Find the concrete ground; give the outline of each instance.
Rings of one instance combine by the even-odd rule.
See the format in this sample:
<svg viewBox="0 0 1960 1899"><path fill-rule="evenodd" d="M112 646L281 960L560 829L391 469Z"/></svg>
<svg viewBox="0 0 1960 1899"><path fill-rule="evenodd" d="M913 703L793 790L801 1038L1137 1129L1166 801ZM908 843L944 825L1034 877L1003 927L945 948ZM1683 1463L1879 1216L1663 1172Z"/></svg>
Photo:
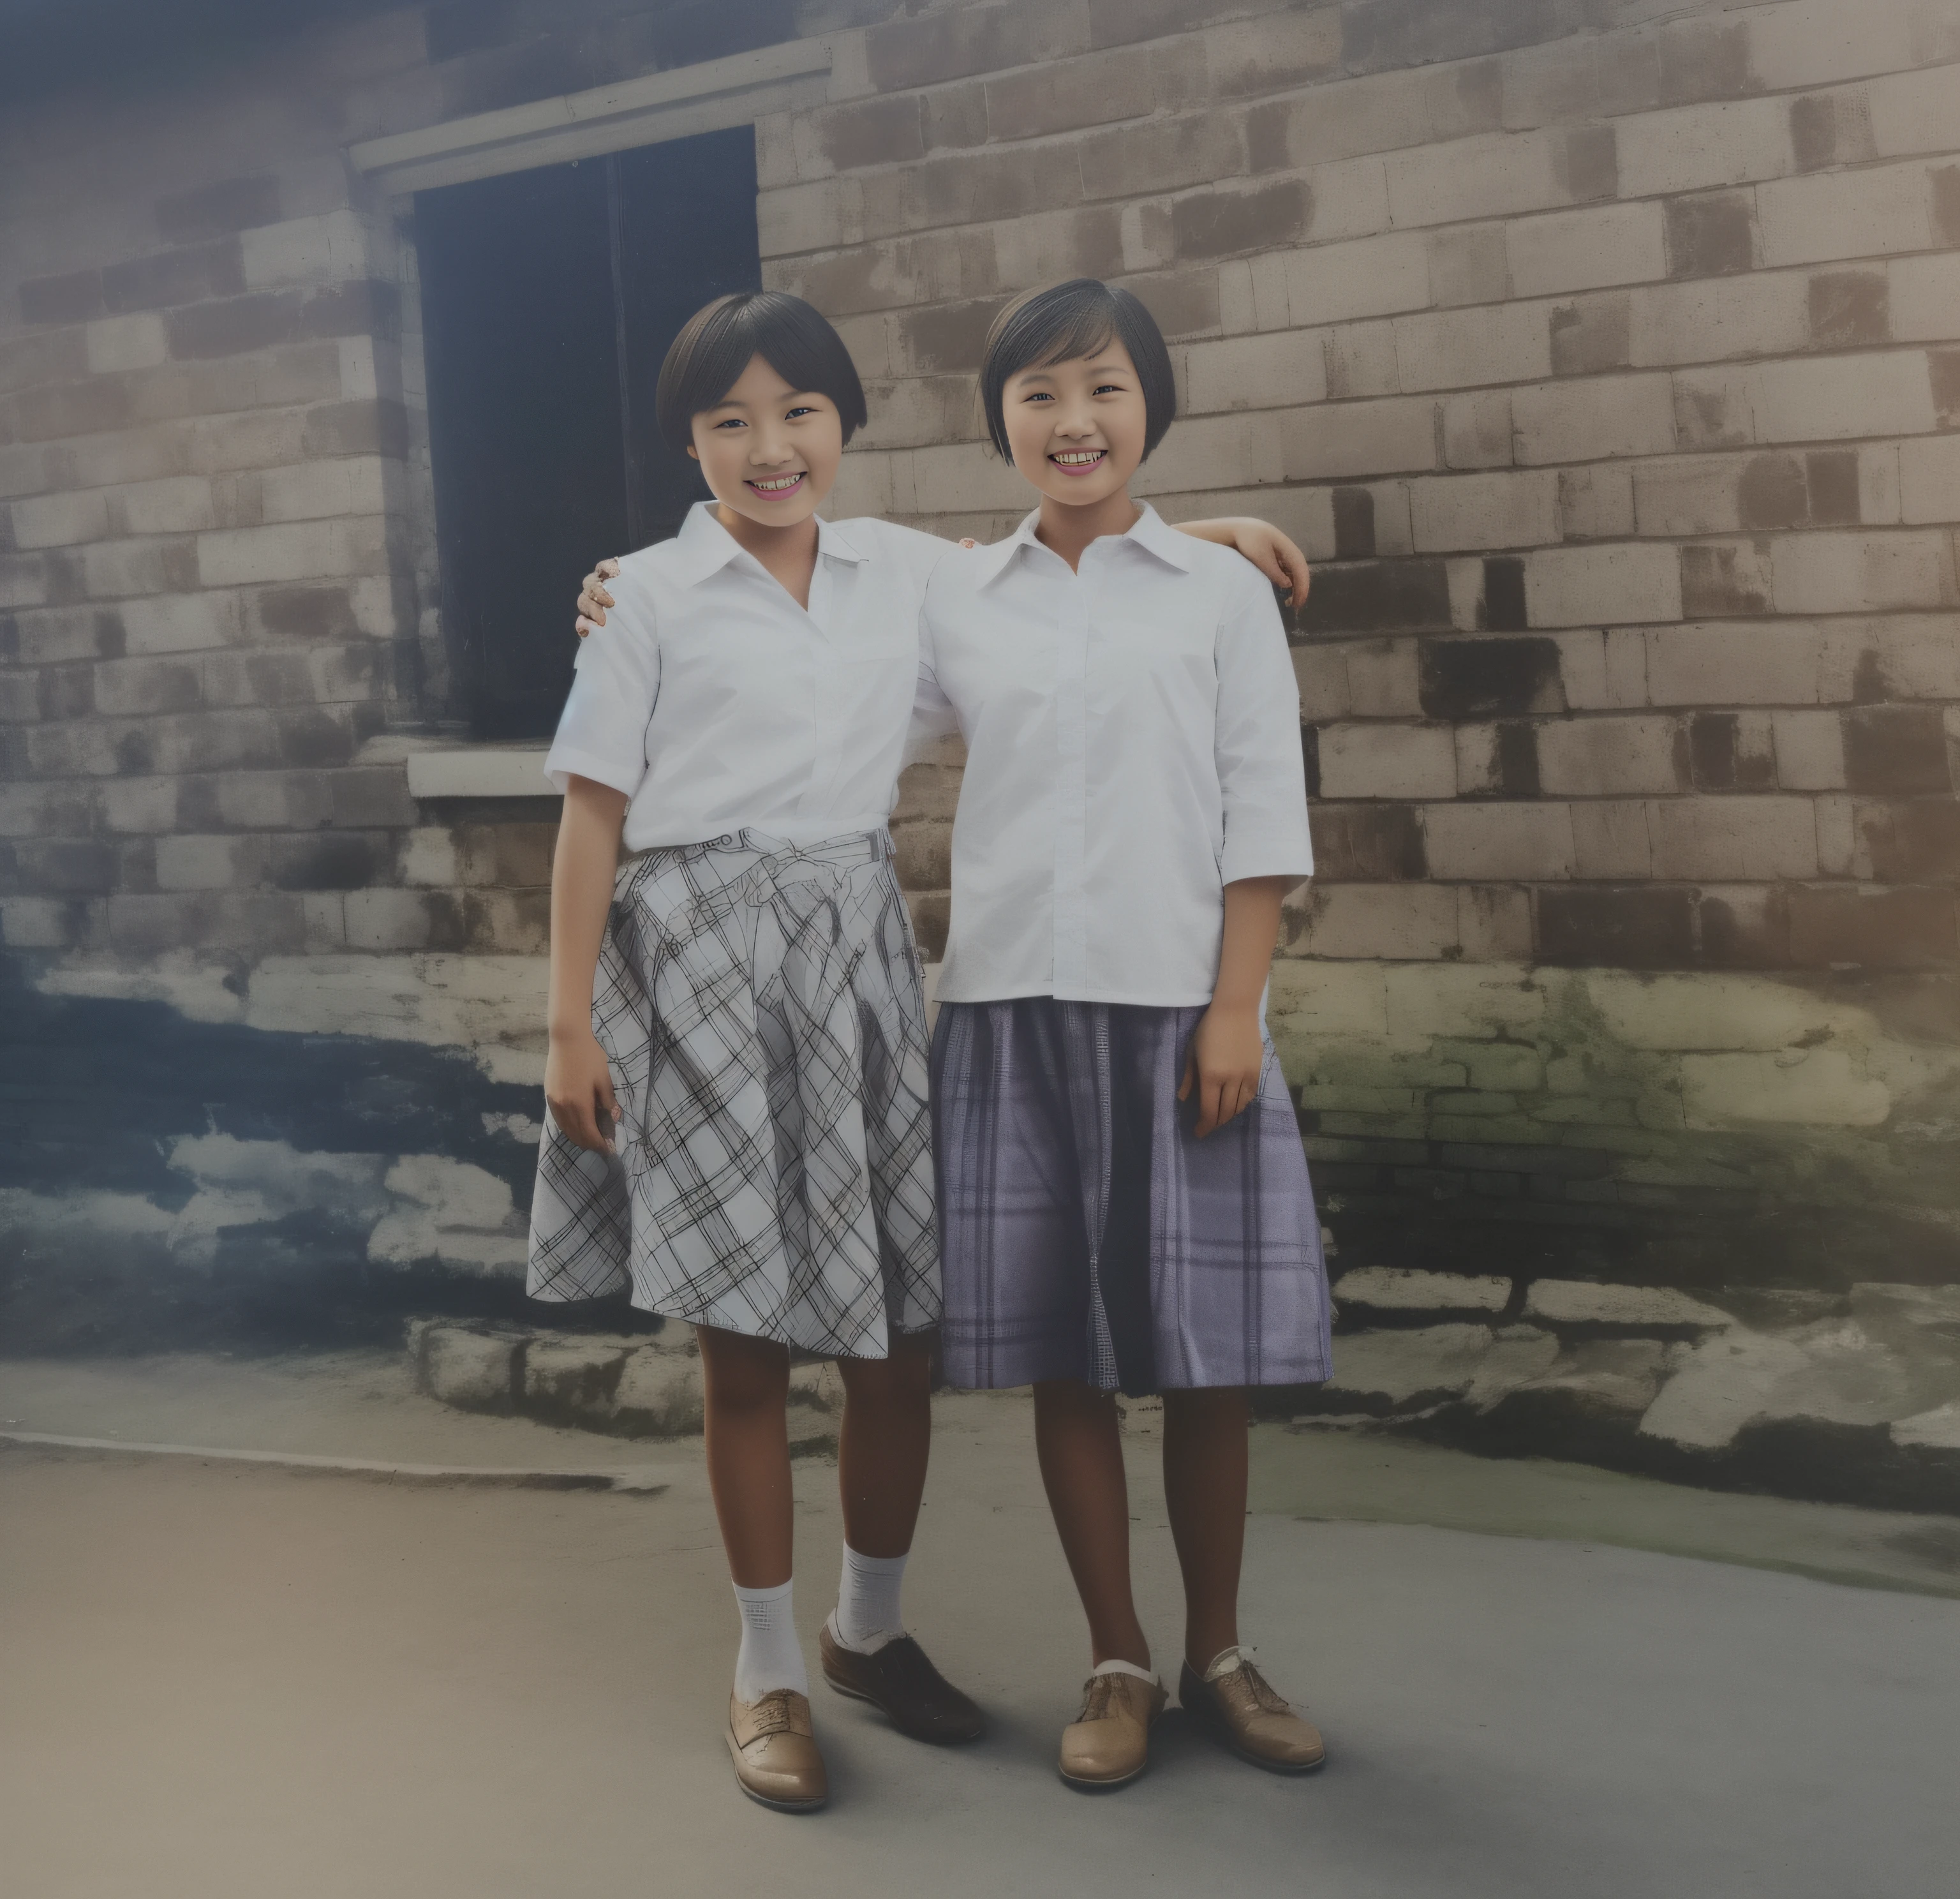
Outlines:
<svg viewBox="0 0 1960 1899"><path fill-rule="evenodd" d="M835 1788L827 1814L792 1820L741 1800L718 1740L734 1622L695 1444L640 1446L450 1412L412 1396L391 1360L342 1356L268 1364L178 1359L109 1365L0 1364L0 1430L483 1467L660 1467L657 1494L408 1484L212 1460L0 1446L0 1885L11 1899L536 1899L546 1892L977 1895L1264 1891L1341 1899L1557 1894L1560 1899L1946 1899L1960 1863L1960 1523L1690 1491L1542 1462L1507 1465L1357 1436L1260 1427L1244 1601L1262 1661L1328 1734L1330 1767L1305 1782L1260 1775L1167 1720L1146 1781L1100 1799L1063 1788L1052 1763L1085 1662L1077 1614L1034 1475L1024 1402L975 1398L942 1403L933 1481L907 1596L913 1627L994 1717L987 1739L953 1752L921 1748L819 1687L814 1700ZM1140 1592L1163 1659L1175 1660L1178 1594L1145 1419L1133 1458ZM799 1468L806 1634L829 1608L838 1538L833 1470L813 1460Z"/></svg>

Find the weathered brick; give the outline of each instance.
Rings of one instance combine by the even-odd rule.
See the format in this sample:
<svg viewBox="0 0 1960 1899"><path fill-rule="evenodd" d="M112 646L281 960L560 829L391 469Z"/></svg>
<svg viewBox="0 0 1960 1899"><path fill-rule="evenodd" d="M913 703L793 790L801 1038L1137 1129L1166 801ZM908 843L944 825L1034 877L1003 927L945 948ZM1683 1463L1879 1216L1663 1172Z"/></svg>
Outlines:
<svg viewBox="0 0 1960 1899"><path fill-rule="evenodd" d="M1807 285L1801 275L1785 272L1641 287L1631 292L1631 358L1636 367L1717 362L1727 358L1789 353L1807 348L1809 340Z"/></svg>
<svg viewBox="0 0 1960 1899"><path fill-rule="evenodd" d="M1322 727L1319 741L1322 795L1330 799L1446 798L1454 795L1456 780L1454 748L1448 727L1371 723Z"/></svg>
<svg viewBox="0 0 1960 1899"><path fill-rule="evenodd" d="M1402 386L1393 324L1386 320L1345 325L1312 333L1320 339L1327 394L1340 400L1401 393Z"/></svg>
<svg viewBox="0 0 1960 1899"><path fill-rule="evenodd" d="M1343 61L1351 71L1370 71L1464 59L1554 39L1574 24L1571 11L1560 0L1456 0L1441 8L1423 0L1351 0L1343 9L1346 33Z"/></svg>
<svg viewBox="0 0 1960 1899"><path fill-rule="evenodd" d="M1323 77L1339 68L1343 59L1342 8L1330 4L1309 10L1290 11L1248 21L1227 23L1211 29L1204 35L1204 49L1213 91L1221 98L1241 98L1297 86Z"/></svg>
<svg viewBox="0 0 1960 1899"><path fill-rule="evenodd" d="M1892 157L1923 152L1945 153L1960 149L1960 100L1956 100L1951 72L1943 66L1924 70L1901 72L1875 80L1865 91L1873 152L1879 157Z"/></svg>
<svg viewBox="0 0 1960 1899"><path fill-rule="evenodd" d="M1960 934L1956 934L1955 894L1951 890L1911 887L1883 890L1828 886L1793 889L1789 895L1792 956L1799 966L1879 969L1928 967L1950 964L1960 952Z"/></svg>
<svg viewBox="0 0 1960 1899"><path fill-rule="evenodd" d="M1305 182L1297 179L1285 179L1268 183L1200 192L1174 199L1169 211L1174 253L1180 259L1218 258L1297 242L1305 235L1311 218L1313 199Z"/></svg>
<svg viewBox="0 0 1960 1899"><path fill-rule="evenodd" d="M800 174L813 177L868 166L915 161L925 155L922 102L917 93L901 93L896 95L855 100L814 113L794 115L791 124Z"/></svg>
<svg viewBox="0 0 1960 1899"><path fill-rule="evenodd" d="M1507 225L1494 224L1449 228L1433 233L1428 242L1431 301L1440 307L1499 304L1512 295Z"/></svg>
<svg viewBox="0 0 1960 1899"><path fill-rule="evenodd" d="M1518 461L1526 465L1589 461L1606 456L1666 453L1675 447L1672 386L1665 375L1637 375L1583 380L1576 380L1517 390L1511 396Z"/></svg>
<svg viewBox="0 0 1960 1899"><path fill-rule="evenodd" d="M1758 247L1755 193L1726 192L1667 200L1666 209L1669 275L1678 278L1716 276L1748 271L1756 266Z"/></svg>
<svg viewBox="0 0 1960 1899"><path fill-rule="evenodd" d="M1686 752L1694 787L1701 790L1765 790L1777 788L1774 730L1770 717L1761 713L1697 713L1688 721Z"/></svg>
<svg viewBox="0 0 1960 1899"><path fill-rule="evenodd" d="M1808 172L1838 164L1866 162L1876 155L1868 97L1863 91L1815 94L1790 101L1790 134L1797 170Z"/></svg>
<svg viewBox="0 0 1960 1899"><path fill-rule="evenodd" d="M1772 582L1767 541L1744 540L1722 543L1691 544L1679 549L1682 612L1690 619L1701 619L1762 614L1770 610Z"/></svg>
<svg viewBox="0 0 1960 1899"><path fill-rule="evenodd" d="M1573 871L1570 813L1564 803L1468 803L1424 806L1421 813L1427 857L1431 876L1446 880L1541 881L1570 878Z"/></svg>
<svg viewBox="0 0 1960 1899"><path fill-rule="evenodd" d="M1433 405L1420 398L1356 402L1290 412L1282 418L1285 474L1288 479L1323 479L1430 469L1437 463Z"/></svg>
<svg viewBox="0 0 1960 1899"><path fill-rule="evenodd" d="M1289 936L1284 953L1290 956L1347 959L1427 960L1457 954L1461 945L1458 892L1446 886L1418 884L1315 883L1288 909Z"/></svg>
<svg viewBox="0 0 1960 1899"><path fill-rule="evenodd" d="M1396 804L1345 805L1316 802L1309 813L1318 882L1346 883L1418 880L1429 875L1420 823L1413 808Z"/></svg>
<svg viewBox="0 0 1960 1899"><path fill-rule="evenodd" d="M1926 530L1863 533L1815 532L1776 537L1772 544L1774 607L1784 614L1828 613L1952 606L1957 598L1953 547L1949 534Z"/></svg>
<svg viewBox="0 0 1960 1899"><path fill-rule="evenodd" d="M1920 707L1867 706L1852 708L1843 715L1846 783L1852 790L1894 794L1949 792L1952 788L1943 722L1936 709Z"/></svg>
<svg viewBox="0 0 1960 1899"><path fill-rule="evenodd" d="M1147 48L1123 48L1058 63L1046 63L990 77L985 81L988 126L992 138L1005 140L1039 136L1149 115L1157 103L1153 56Z"/></svg>
<svg viewBox="0 0 1960 1899"><path fill-rule="evenodd" d="M1631 470L1624 466L1604 463L1558 471L1558 515L1561 535L1567 541L1626 539L1636 532Z"/></svg>
<svg viewBox="0 0 1960 1899"><path fill-rule="evenodd" d="M102 277L100 269L91 269L25 281L19 286L22 316L27 323L69 323L82 322L101 314L104 307Z"/></svg>
<svg viewBox="0 0 1960 1899"><path fill-rule="evenodd" d="M1646 638L1648 695L1656 706L1816 705L1822 638L1816 627L1799 622L1759 626L1694 625L1650 629Z"/></svg>
<svg viewBox="0 0 1960 1899"><path fill-rule="evenodd" d="M379 518L364 517L293 523L211 533L199 537L196 545L197 571L203 585L221 587L313 579L388 571L384 526Z"/></svg>
<svg viewBox="0 0 1960 1899"><path fill-rule="evenodd" d="M1443 465L1454 470L1507 466L1515 460L1515 428L1510 391L1494 389L1466 396L1452 396L1442 403Z"/></svg>
<svg viewBox="0 0 1960 1899"><path fill-rule="evenodd" d="M879 92L889 93L1026 65L1047 62L1089 50L1090 15L1083 0L1013 0L1013 3L960 8L871 27L865 34L864 52L871 82Z"/></svg>
<svg viewBox="0 0 1960 1899"><path fill-rule="evenodd" d="M1583 800L1571 806L1576 878L1590 880L1644 880L1652 877L1652 845L1647 822L1648 804L1641 801L1602 798Z"/></svg>
<svg viewBox="0 0 1960 1899"><path fill-rule="evenodd" d="M1386 161L1390 208L1397 225L1411 228L1493 217L1507 217L1611 194L1598 146L1602 135L1609 148L1613 132L1610 126L1502 135L1433 144L1394 154Z"/></svg>
<svg viewBox="0 0 1960 1899"><path fill-rule="evenodd" d="M1347 632L1392 628L1416 630L1449 625L1449 603L1446 578L1439 562L1418 560L1386 559L1326 567L1318 572L1312 595L1299 620L1303 632Z"/></svg>
<svg viewBox="0 0 1960 1899"><path fill-rule="evenodd" d="M1845 784L1845 753L1842 725L1835 711L1779 711L1771 715L1777 784L1784 790L1823 790L1843 788Z"/></svg>
<svg viewBox="0 0 1960 1899"><path fill-rule="evenodd" d="M1499 61L1488 59L1452 66L1391 72L1319 84L1302 98L1270 101L1252 107L1246 119L1249 148L1255 170L1316 164L1497 129L1502 120L1502 78Z"/></svg>
<svg viewBox="0 0 1960 1899"><path fill-rule="evenodd" d="M1783 176L1793 168L1793 151L1785 103L1777 99L1747 99L1699 105L1667 112L1636 115L1618 122L1621 189L1628 197L1656 198L1714 187L1740 185Z"/></svg>
<svg viewBox="0 0 1960 1899"><path fill-rule="evenodd" d="M1319 338L1302 332L1282 332L1194 344L1188 353L1185 372L1186 407L1191 413L1287 406L1322 402L1326 393L1323 353Z"/></svg>
<svg viewBox="0 0 1960 1899"><path fill-rule="evenodd" d="M1420 650L1421 708L1430 717L1459 720L1481 717L1556 713L1564 710L1558 642L1548 638L1449 638L1424 641Z"/></svg>
<svg viewBox="0 0 1960 1899"><path fill-rule="evenodd" d="M103 304L110 313L169 307L243 294L246 288L240 243L234 236L212 243L183 247L148 257L105 266L101 273Z"/></svg>
<svg viewBox="0 0 1960 1899"><path fill-rule="evenodd" d="M1624 717L1546 723L1537 730L1537 749L1541 787L1549 795L1589 798L1621 797L1644 793L1672 793L1682 787L1675 720L1662 716Z"/></svg>
<svg viewBox="0 0 1960 1899"><path fill-rule="evenodd" d="M1860 803L1855 813L1861 848L1873 880L1889 883L1960 883L1960 802L1948 797L1878 803Z"/></svg>
<svg viewBox="0 0 1960 1899"><path fill-rule="evenodd" d="M1547 310L1542 305L1523 304L1492 309L1445 312L1398 319L1393 325L1400 383L1405 391L1459 389L1481 383L1519 383L1540 380L1552 373Z"/></svg>
<svg viewBox="0 0 1960 1899"><path fill-rule="evenodd" d="M1682 612L1681 574L1674 549L1631 544L1545 549L1527 557L1526 583L1530 624L1535 626L1560 626L1677 621Z"/></svg>
<svg viewBox="0 0 1960 1899"><path fill-rule="evenodd" d="M1242 174L1247 170L1242 138L1238 125L1214 113L1199 113L1179 118L1146 121L1086 135L1079 145L1082 193L1087 199L1131 197L1144 192L1172 190ZM1042 151L1031 155L1052 171L1052 156Z"/></svg>
<svg viewBox="0 0 1960 1899"><path fill-rule="evenodd" d="M1901 488L1901 518L1908 523L1948 523L1960 520L1960 437L1946 435L1908 441L1901 444L1899 460Z"/></svg>
<svg viewBox="0 0 1960 1899"><path fill-rule="evenodd" d="M1421 711L1418 643L1408 638L1346 641L1341 649L1345 660L1349 707L1356 717L1377 718L1415 716Z"/></svg>
<svg viewBox="0 0 1960 1899"><path fill-rule="evenodd" d="M1551 372L1560 376L1598 374L1631 366L1631 300L1623 294L1588 297L1581 302L1554 307L1549 318Z"/></svg>
<svg viewBox="0 0 1960 1899"><path fill-rule="evenodd" d="M1132 291L1146 306L1166 338L1172 340L1220 332L1218 275L1214 269L1201 268L1131 275L1122 280L1123 287Z"/></svg>
<svg viewBox="0 0 1960 1899"><path fill-rule="evenodd" d="M1808 289L1812 342L1822 347L1842 347L1881 343L1889 340L1888 280L1882 269L1821 272L1811 278Z"/></svg>
<svg viewBox="0 0 1960 1899"><path fill-rule="evenodd" d="M170 242L183 243L223 236L252 226L274 223L281 215L278 180L267 172L224 180L158 199L154 211L160 234Z"/></svg>
<svg viewBox="0 0 1960 1899"><path fill-rule="evenodd" d="M1558 540L1558 479L1550 470L1478 474L1418 480L1410 485L1415 547L1424 552L1548 545Z"/></svg>
<svg viewBox="0 0 1960 1899"><path fill-rule="evenodd" d="M1542 295L1656 279L1669 274L1663 208L1656 202L1605 205L1514 221L1506 229L1510 273L1514 293L1519 296Z"/></svg>
<svg viewBox="0 0 1960 1899"><path fill-rule="evenodd" d="M1764 264L1769 266L1927 250L1936 242L1931 221L1931 198L1926 167L1914 164L1814 174L1765 184L1756 193Z"/></svg>
<svg viewBox="0 0 1960 1899"><path fill-rule="evenodd" d="M1736 796L1719 798L1689 797L1659 800L1650 809L1649 822L1653 849L1653 875L1663 880L1717 879L1745 881L1814 876L1817 870L1815 830L1809 801L1803 798Z"/></svg>

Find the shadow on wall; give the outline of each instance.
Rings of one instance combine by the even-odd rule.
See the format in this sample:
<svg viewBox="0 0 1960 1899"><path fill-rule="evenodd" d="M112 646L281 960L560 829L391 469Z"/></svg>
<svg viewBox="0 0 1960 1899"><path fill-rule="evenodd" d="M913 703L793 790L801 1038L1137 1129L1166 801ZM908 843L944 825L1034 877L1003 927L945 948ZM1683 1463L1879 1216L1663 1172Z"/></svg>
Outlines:
<svg viewBox="0 0 1960 1899"><path fill-rule="evenodd" d="M493 1079L469 1050L361 1034L314 1033L196 1019L172 1002L41 994L18 960L0 960L0 1347L10 1351L159 1350L196 1343L267 1348L393 1339L407 1312L495 1314L519 1312L539 1098L536 1086ZM558 1318L628 1330L655 1322L609 1303Z"/></svg>

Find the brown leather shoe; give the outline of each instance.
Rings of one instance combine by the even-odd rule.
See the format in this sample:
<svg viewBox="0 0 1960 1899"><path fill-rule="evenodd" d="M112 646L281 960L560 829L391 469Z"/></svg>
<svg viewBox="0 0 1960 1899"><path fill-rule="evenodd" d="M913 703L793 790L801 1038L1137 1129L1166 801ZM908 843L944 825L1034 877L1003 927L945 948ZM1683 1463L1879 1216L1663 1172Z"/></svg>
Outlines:
<svg viewBox="0 0 1960 1899"><path fill-rule="evenodd" d="M908 1636L897 1637L870 1654L847 1649L837 1641L827 1621L819 1635L822 1672L831 1686L842 1694L870 1703L883 1712L901 1733L936 1745L961 1742L976 1738L984 1729L984 1718L976 1704L944 1679L915 1640Z"/></svg>
<svg viewBox="0 0 1960 1899"><path fill-rule="evenodd" d="M1276 1773L1304 1773L1322 1766L1326 1755L1321 1734L1271 1688L1249 1659L1241 1655L1233 1668L1207 1681L1185 1662L1179 1676L1179 1702L1183 1709L1219 1743L1242 1759Z"/></svg>
<svg viewBox="0 0 1960 1899"><path fill-rule="evenodd" d="M726 1740L739 1785L749 1798L776 1810L798 1812L819 1809L828 1800L827 1776L822 1754L815 1740L808 1698L793 1691L781 1690L766 1694L752 1703L744 1703L731 1695Z"/></svg>
<svg viewBox="0 0 1960 1899"><path fill-rule="evenodd" d="M1148 1732L1166 1703L1166 1692L1157 1682L1122 1673L1096 1673L1085 1682L1083 1710L1077 1721L1064 1729L1058 1769L1064 1780L1079 1788L1100 1790L1121 1786L1139 1777L1148 1764Z"/></svg>

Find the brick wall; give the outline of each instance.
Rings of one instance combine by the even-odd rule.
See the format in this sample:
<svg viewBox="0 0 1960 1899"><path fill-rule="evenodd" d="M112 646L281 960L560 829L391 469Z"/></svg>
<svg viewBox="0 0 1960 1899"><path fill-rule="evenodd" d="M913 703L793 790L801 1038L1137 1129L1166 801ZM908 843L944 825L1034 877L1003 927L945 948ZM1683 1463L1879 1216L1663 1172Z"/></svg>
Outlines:
<svg viewBox="0 0 1960 1899"><path fill-rule="evenodd" d="M866 374L873 411L837 500L953 533L1001 532L1026 496L982 444L970 379L992 313L1021 287L1087 271L1137 289L1172 337L1184 414L1141 483L1168 515L1255 511L1287 526L1319 564L1296 644L1322 873L1290 910L1274 1016L1345 1261L1452 1264L1497 1253L1621 1277L1828 1279L1878 1246L1909 1277L1957 1277L1955 767L1960 731L1960 13L1949 0L959 0L520 3L410 8L243 37L221 56L91 77L0 112L0 942L31 993L74 1011L141 1006L167 1023L285 1036L291 1061L339 1039L466 1051L488 1144L426 1153L380 1109L367 1259L508 1272L520 1240L530 1123L504 1090L535 1080L549 807L416 803L403 756L453 742L438 603L412 219L348 165L352 142L800 35L832 36L829 103L757 123L765 274L834 316ZM214 1222L256 1233L296 1215L264 1179L361 1123L351 1108L328 1135L268 1107L231 1124L218 1070L144 1137L182 1158L177 1223L145 1224L158 1188L116 1175L119 1226L205 1259ZM81 1108L52 1146L17 1145L14 1226L48 1259L99 1155ZM956 754L909 781L896 834L928 947L940 937ZM199 1145L210 1115L252 1156Z"/></svg>

